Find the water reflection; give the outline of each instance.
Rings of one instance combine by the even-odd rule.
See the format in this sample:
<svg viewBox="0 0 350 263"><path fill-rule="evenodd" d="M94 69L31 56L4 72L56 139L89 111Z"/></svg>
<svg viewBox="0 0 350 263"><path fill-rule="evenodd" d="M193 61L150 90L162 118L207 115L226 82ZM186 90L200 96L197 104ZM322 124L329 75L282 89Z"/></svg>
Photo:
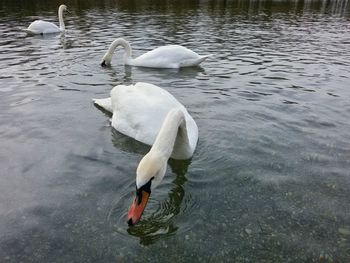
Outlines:
<svg viewBox="0 0 350 263"><path fill-rule="evenodd" d="M185 78L194 78L200 73L205 74L205 69L201 66L199 65L197 66L180 68L176 69L165 69L167 68L162 69L158 69L142 67L137 68L144 73L147 74L152 74L156 73L165 77L170 77L174 78L178 77Z"/></svg>
<svg viewBox="0 0 350 263"><path fill-rule="evenodd" d="M327 0L310 0L272 1L260 0L246 1L242 0L238 1L210 1L210 2L194 0L186 1L173 1L169 0L163 1L152 1L152 4L146 0L137 1L123 0L97 1L84 1L66 0L65 3L71 10L74 9L79 14L93 7L108 11L112 8L117 8L124 12L135 12L155 10L166 12L171 10L178 15L185 14L190 10L194 10L202 8L208 12L214 14L223 13L225 9L231 9L231 13L238 13L244 10L248 16L258 12L269 14L279 12L301 14L308 11L313 11L321 13L336 14L349 14L348 10L349 4L348 0L333 1ZM38 1L22 0L20 1L6 1L1 5L4 11L0 10L0 15L4 12L16 13L21 16L26 15L34 15L44 11L55 9L55 14L58 4L56 1Z"/></svg>
<svg viewBox="0 0 350 263"><path fill-rule="evenodd" d="M63 49L69 49L73 47L74 45L74 39L73 39L69 37L67 37L65 33L60 33L59 40L60 38L60 43Z"/></svg>
<svg viewBox="0 0 350 263"><path fill-rule="evenodd" d="M58 33L44 34L29 34L25 33L25 37L27 37L35 39L43 39L48 40L57 39L61 37L63 34L63 36L66 35L62 32L56 32Z"/></svg>
<svg viewBox="0 0 350 263"><path fill-rule="evenodd" d="M113 128L111 128L112 142L115 147L122 151L132 153L136 153L141 155L145 155L149 150L150 148L151 147L138 141L119 132ZM111 115L110 113L105 111L101 109L107 116Z"/></svg>
<svg viewBox="0 0 350 263"><path fill-rule="evenodd" d="M153 75L157 77L159 77L167 79L171 78L172 79L191 79L195 78L200 74L205 74L205 70L202 66L187 67L175 69L167 68L156 68L138 67L134 67L125 65L125 80L131 80L132 78L133 71L138 74L141 74L146 76Z"/></svg>

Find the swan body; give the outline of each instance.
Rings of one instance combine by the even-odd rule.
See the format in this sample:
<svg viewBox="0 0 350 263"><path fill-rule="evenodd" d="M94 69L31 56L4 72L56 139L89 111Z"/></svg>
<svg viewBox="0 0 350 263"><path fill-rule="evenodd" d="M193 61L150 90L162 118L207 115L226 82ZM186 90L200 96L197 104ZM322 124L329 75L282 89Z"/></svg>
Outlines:
<svg viewBox="0 0 350 263"><path fill-rule="evenodd" d="M169 158L180 159L188 159L193 155L198 139L198 127L183 105L179 102L168 92L154 85L146 83L139 83L129 86L121 85L114 87L111 92L111 97L106 99L94 99L94 103L108 111L112 111L112 125L116 130L137 140L152 146L150 151L143 157L138 166L136 173L136 197L130 208L128 215L128 221L129 225L136 224L139 220L146 205L151 191L159 185L165 174L167 166L167 162Z"/></svg>
<svg viewBox="0 0 350 263"><path fill-rule="evenodd" d="M63 18L63 12L67 9L66 5L60 5L59 9L58 10L59 23L59 27L53 23L41 20L37 20L31 23L27 29L23 30L29 34L46 34L64 32L65 30L65 26Z"/></svg>
<svg viewBox="0 0 350 263"><path fill-rule="evenodd" d="M109 49L104 56L101 63L102 66L110 65L112 58L114 52L118 46L122 46L125 50L124 61L125 66L126 65L143 67L160 68L177 68L193 66L197 66L209 56L207 55L201 56L191 50L179 45L172 45L162 46L148 52L136 58L131 58L132 50L130 45L124 38L119 38L114 40L110 46Z"/></svg>
<svg viewBox="0 0 350 263"><path fill-rule="evenodd" d="M187 129L184 137L188 137L188 141L181 140L179 132L179 143L176 144L171 155L173 159L187 159L191 157L195 149L198 138L198 128L195 122L181 103L167 91L159 87L152 84L139 82L134 85L127 86L125 85L119 85L113 88L110 94L111 98L99 99L93 99L94 103L106 110L112 113L112 126L118 131L143 143L150 145L154 143L165 118L170 110L174 108L180 108L184 114Z"/></svg>

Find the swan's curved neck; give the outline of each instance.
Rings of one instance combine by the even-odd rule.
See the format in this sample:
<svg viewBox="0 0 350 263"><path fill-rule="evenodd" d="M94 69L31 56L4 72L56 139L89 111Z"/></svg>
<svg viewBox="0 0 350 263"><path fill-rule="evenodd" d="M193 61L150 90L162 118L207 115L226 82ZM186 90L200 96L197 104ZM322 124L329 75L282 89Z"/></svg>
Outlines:
<svg viewBox="0 0 350 263"><path fill-rule="evenodd" d="M179 132L186 132L186 123L184 113L179 107L178 109L172 109L167 115L163 123L154 143L150 151L150 152L155 151L161 154L163 158L167 161L170 157L173 151L176 140ZM187 140L187 134L182 136Z"/></svg>
<svg viewBox="0 0 350 263"><path fill-rule="evenodd" d="M124 61L131 59L132 51L130 44L124 39L123 38L119 38L115 40L114 40L112 44L110 46L108 52L108 53L111 58L114 52L118 46L122 46L125 50Z"/></svg>
<svg viewBox="0 0 350 263"><path fill-rule="evenodd" d="M185 116L182 108L178 108L170 110L165 118L159 132L151 149L142 159L139 164L137 169L136 186L139 188L153 178L152 185L152 189L158 186L162 180L165 174L168 160L172 155L178 144L189 144Z"/></svg>
<svg viewBox="0 0 350 263"><path fill-rule="evenodd" d="M65 30L65 26L64 22L63 17L64 6L60 6L58 10L59 26L61 31L64 31Z"/></svg>

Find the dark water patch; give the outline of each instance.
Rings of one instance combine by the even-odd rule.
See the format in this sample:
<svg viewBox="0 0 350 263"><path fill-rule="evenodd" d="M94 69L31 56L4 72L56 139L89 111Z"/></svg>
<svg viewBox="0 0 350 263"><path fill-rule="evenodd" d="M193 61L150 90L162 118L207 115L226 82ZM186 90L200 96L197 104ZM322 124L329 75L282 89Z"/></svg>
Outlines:
<svg viewBox="0 0 350 263"><path fill-rule="evenodd" d="M299 104L297 102L285 100L284 99L283 103L288 104Z"/></svg>
<svg viewBox="0 0 350 263"><path fill-rule="evenodd" d="M75 91L80 92L82 91L78 89L66 88L62 88L59 90L66 91Z"/></svg>

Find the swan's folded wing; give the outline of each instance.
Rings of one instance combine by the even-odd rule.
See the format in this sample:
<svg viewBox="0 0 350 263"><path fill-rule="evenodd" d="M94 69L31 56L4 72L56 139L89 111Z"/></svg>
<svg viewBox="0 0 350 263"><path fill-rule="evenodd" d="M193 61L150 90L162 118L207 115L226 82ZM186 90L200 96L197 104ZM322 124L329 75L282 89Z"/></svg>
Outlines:
<svg viewBox="0 0 350 263"><path fill-rule="evenodd" d="M176 45L169 45L165 46L159 47L144 54L138 57L133 60L133 65L137 66L167 68L180 68L183 62L185 66L192 66L198 64L197 60L203 58L196 53L182 46Z"/></svg>
<svg viewBox="0 0 350 263"><path fill-rule="evenodd" d="M29 35L41 34L40 33L40 32L27 29L23 29L21 30L25 32Z"/></svg>
<svg viewBox="0 0 350 263"><path fill-rule="evenodd" d="M58 27L54 24L53 23L41 20L37 20L33 22L29 25L29 27L24 31L28 32L29 30L30 34L43 34L56 33L60 32L60 28Z"/></svg>
<svg viewBox="0 0 350 263"><path fill-rule="evenodd" d="M152 145L169 110L175 108L182 106L172 95L165 90L151 84L139 82L134 85L127 86L123 85L116 86L111 92L111 96L113 105L113 110L112 125L115 129L124 134L148 145Z"/></svg>

